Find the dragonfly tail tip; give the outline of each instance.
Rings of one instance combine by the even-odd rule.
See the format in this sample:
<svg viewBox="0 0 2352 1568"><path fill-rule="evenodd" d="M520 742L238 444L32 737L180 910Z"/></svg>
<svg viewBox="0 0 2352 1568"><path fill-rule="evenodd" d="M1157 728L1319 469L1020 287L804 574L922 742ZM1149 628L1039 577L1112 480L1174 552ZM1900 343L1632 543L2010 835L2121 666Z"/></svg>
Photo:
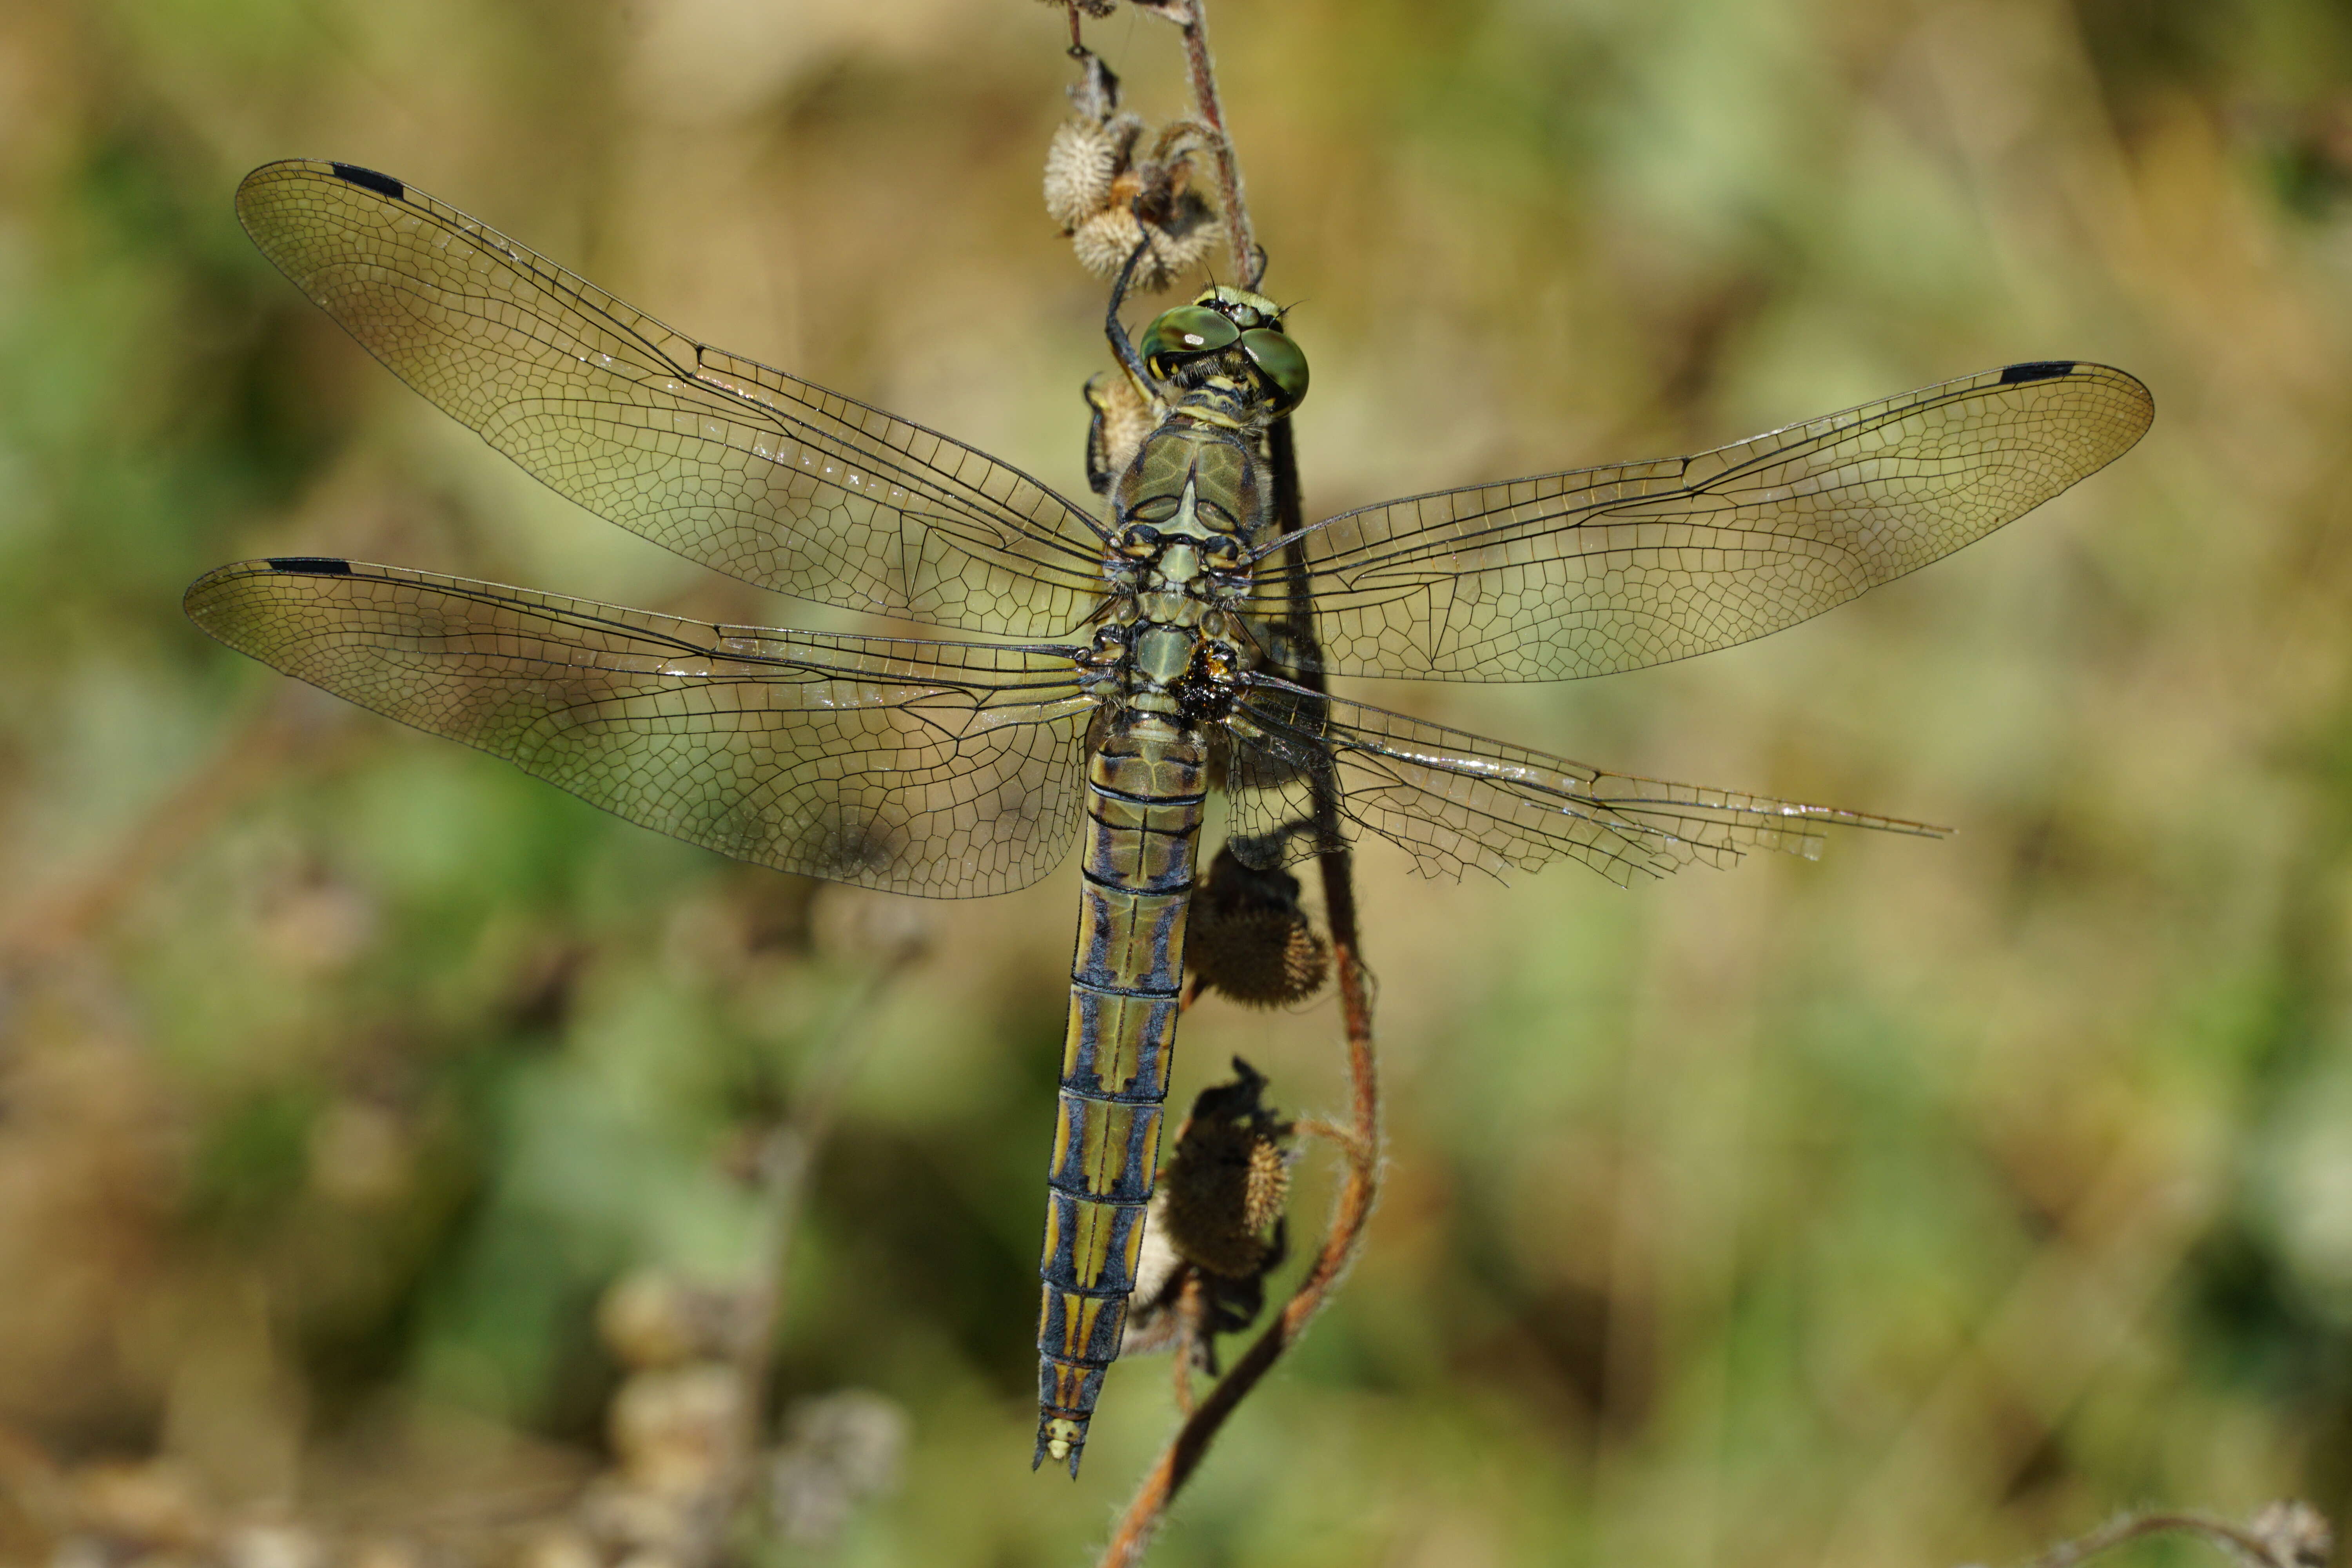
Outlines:
<svg viewBox="0 0 2352 1568"><path fill-rule="evenodd" d="M1066 1462L1069 1474L1074 1481L1077 1477L1086 1437L1086 1422L1064 1415L1041 1415L1036 1447L1033 1459L1033 1473L1049 1458Z"/></svg>

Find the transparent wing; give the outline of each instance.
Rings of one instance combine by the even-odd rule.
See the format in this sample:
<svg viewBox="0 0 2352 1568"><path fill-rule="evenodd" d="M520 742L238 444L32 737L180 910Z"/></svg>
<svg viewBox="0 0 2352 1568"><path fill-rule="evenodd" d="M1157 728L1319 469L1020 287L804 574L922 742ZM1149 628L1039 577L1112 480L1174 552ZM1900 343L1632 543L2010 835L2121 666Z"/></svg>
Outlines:
<svg viewBox="0 0 2352 1568"><path fill-rule="evenodd" d="M1341 674L1448 679L1529 679L1587 677L1671 661L1745 641L1800 622L1973 542L2061 492L2127 450L2151 424L2153 401L2137 379L2101 364L2048 362L1986 371L1690 457L1544 476L1406 499L1338 515L1304 532L1324 668Z"/></svg>
<svg viewBox="0 0 2352 1568"><path fill-rule="evenodd" d="M607 519L693 560L776 592L1003 636L1049 637L1073 629L1103 596L1098 528L1078 509L1019 471L929 430L685 337L477 221L387 176L349 165L291 160L254 170L236 193L239 219L265 256L404 381L551 488Z"/></svg>
<svg viewBox="0 0 2352 1568"><path fill-rule="evenodd" d="M942 897L987 895L1028 885L1055 867L1071 842L1080 804L1082 744L1094 705L1075 684L1069 650L837 637L710 624L417 572L331 559L287 558L223 566L194 582L184 604L199 626L229 647L382 714L487 751L628 820L745 861L862 886Z"/></svg>
<svg viewBox="0 0 2352 1568"><path fill-rule="evenodd" d="M1502 879L1564 858L1579 861L1622 886L1638 874L1662 876L1694 861L1727 866L1753 848L1815 857L1830 826L1855 826L1937 837L1946 830L1926 825L1741 793L1625 775L1260 678L1226 720L1237 853L1258 864L1301 858L1321 846L1313 824L1312 794L1319 779L1336 790L1344 837L1369 830L1404 848L1423 873L1458 878L1467 868Z"/></svg>

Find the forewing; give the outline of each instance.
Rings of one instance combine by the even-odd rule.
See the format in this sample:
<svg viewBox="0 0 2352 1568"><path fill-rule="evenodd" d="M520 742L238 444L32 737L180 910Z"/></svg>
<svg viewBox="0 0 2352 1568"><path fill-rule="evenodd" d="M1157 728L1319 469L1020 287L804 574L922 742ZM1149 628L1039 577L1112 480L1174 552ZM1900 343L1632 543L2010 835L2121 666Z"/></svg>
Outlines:
<svg viewBox="0 0 2352 1568"><path fill-rule="evenodd" d="M2154 409L2147 388L2126 373L2093 363L2046 362L1983 372L1686 458L1544 476L1402 500L1332 517L1304 534L1324 667L1334 673L1446 679L1529 679L1587 677L1667 662L1742 642L1800 622L1983 537L2116 458L2147 429Z"/></svg>
<svg viewBox="0 0 2352 1568"><path fill-rule="evenodd" d="M1817 857L1827 827L1852 826L1934 837L1945 831L1925 825L1748 794L1621 774L1384 710L1325 697L1284 682L1262 679L1250 687L1225 723L1232 739L1227 777L1234 795L1237 849L1257 863L1298 858L1325 842L1312 826L1318 783L1335 792L1343 838L1368 830L1404 848L1423 873L1454 877L1474 868L1501 879L1564 858L1580 862L1622 886L1638 875L1663 876L1696 860L1725 867L1754 848Z"/></svg>
<svg viewBox="0 0 2352 1568"><path fill-rule="evenodd" d="M1023 473L933 432L684 336L495 231L388 176L342 164L291 160L254 170L236 193L239 218L265 256L404 381L550 487L603 516L690 559L770 589L817 601L1004 636L1049 637L1070 632L1103 596L1098 529L1081 510Z"/></svg>
<svg viewBox="0 0 2352 1568"><path fill-rule="evenodd" d="M1072 840L1080 801L1081 748L1093 705L1074 682L1070 650L853 637L721 626L396 568L326 559L288 558L223 566L191 585L184 607L201 627L236 650L384 715L493 753L624 818L744 861L861 886L942 897L991 894L1026 886L1055 867Z"/></svg>

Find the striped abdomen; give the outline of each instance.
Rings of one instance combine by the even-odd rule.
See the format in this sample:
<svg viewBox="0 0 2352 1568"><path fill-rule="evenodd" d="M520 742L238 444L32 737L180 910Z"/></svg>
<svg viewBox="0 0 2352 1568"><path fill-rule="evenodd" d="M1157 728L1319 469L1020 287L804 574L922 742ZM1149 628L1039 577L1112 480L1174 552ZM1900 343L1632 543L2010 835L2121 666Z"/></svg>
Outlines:
<svg viewBox="0 0 2352 1568"><path fill-rule="evenodd" d="M1066 1459L1074 1477L1105 1368L1118 1354L1154 1179L1181 982L1182 942L1203 806L1206 771L1202 747L1191 732L1156 714L1131 710L1114 720L1090 762L1081 908L1049 1185L1040 1329L1040 1427L1035 1460Z"/></svg>

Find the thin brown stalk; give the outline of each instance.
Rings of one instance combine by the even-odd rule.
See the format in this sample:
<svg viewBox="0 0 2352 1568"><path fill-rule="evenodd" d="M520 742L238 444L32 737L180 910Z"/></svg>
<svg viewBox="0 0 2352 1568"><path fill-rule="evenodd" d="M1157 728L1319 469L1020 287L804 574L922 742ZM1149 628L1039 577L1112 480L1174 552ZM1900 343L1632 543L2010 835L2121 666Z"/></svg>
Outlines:
<svg viewBox="0 0 2352 1568"><path fill-rule="evenodd" d="M2061 1542L2032 1561L2027 1568L2071 1568L2105 1552L2153 1535L2176 1531L2199 1536L2238 1560L2264 1568L2303 1568L2305 1562L2290 1545L2226 1521L2196 1514L2158 1511L2128 1514L2073 1541Z"/></svg>
<svg viewBox="0 0 2352 1568"><path fill-rule="evenodd" d="M1322 857L1327 900L1337 885L1349 911L1349 929L1343 937L1335 918L1333 941L1347 1039L1352 1104L1347 1165L1330 1225L1311 1268L1271 1323L1192 1411L1152 1467L1114 1531L1100 1561L1103 1568L1125 1568L1140 1562L1175 1496L1193 1474L1224 1422L1304 1332L1359 1251L1378 1189L1379 1089L1368 994L1354 932L1346 850Z"/></svg>
<svg viewBox="0 0 2352 1568"><path fill-rule="evenodd" d="M1183 35L1190 87L1195 108L1195 117L1205 131L1213 157L1228 247L1245 288L1255 289L1265 275L1265 258L1258 248L1244 197L1237 154L1224 121L1206 34L1204 0L1134 0L1139 8L1173 23Z"/></svg>
<svg viewBox="0 0 2352 1568"><path fill-rule="evenodd" d="M729 1358L739 1394L738 1421L722 1469L680 1543L675 1560L683 1568L702 1568L725 1559L734 1522L749 1502L770 1420L765 1399L776 1337L787 1295L790 1246L804 1205L809 1174L860 1058L866 1026L882 995L923 951L920 939L910 936L895 943L865 981L819 1047L791 1110L764 1134L755 1152L751 1169L759 1202L749 1280L741 1294Z"/></svg>
<svg viewBox="0 0 2352 1568"><path fill-rule="evenodd" d="M1174 1400L1180 1415L1190 1417L1197 1407L1192 1375L1199 1347L1199 1325L1204 1321L1206 1305L1202 1282L1198 1274L1188 1267L1175 1313L1180 1326L1171 1353Z"/></svg>
<svg viewBox="0 0 2352 1568"><path fill-rule="evenodd" d="M1140 1562L1175 1496L1194 1472L1227 1418L1304 1332L1359 1251L1377 1194L1380 1166L1379 1087L1369 974L1363 963L1349 852L1341 835L1336 780L1325 773L1313 781L1313 824L1344 1030L1351 1095L1349 1121L1342 1128L1317 1122L1311 1130L1330 1135L1345 1155L1345 1170L1328 1228L1309 1270L1273 1321L1185 1419L1121 1517L1100 1560L1102 1568L1128 1568ZM1295 540L1286 550L1291 634L1305 653L1297 682L1319 692L1326 687L1316 646L1303 544ZM1279 532L1295 532L1302 516L1295 450L1286 419L1269 433Z"/></svg>
<svg viewBox="0 0 2352 1568"><path fill-rule="evenodd" d="M1349 1127L1318 1118L1302 1117L1293 1120L1293 1131L1303 1136L1322 1139L1338 1144L1344 1155L1351 1155L1359 1145L1355 1131Z"/></svg>
<svg viewBox="0 0 2352 1568"><path fill-rule="evenodd" d="M1194 1472L1228 1417L1304 1332L1359 1251L1377 1194L1380 1166L1380 1105L1370 980L1363 960L1349 852L1342 834L1336 779L1326 773L1311 782L1311 819L1341 1010L1351 1091L1347 1124L1312 1123L1341 1150L1345 1169L1328 1227L1305 1276L1267 1327L1195 1406L1188 1372L1178 1369L1178 1399L1185 1418L1118 1522L1101 1559L1103 1568L1125 1568L1140 1561L1173 1500ZM1183 35L1195 114L1213 154L1228 245L1245 286L1255 289L1263 280L1265 259L1255 238L1233 142L1226 128L1207 41L1203 0L1134 0L1141 7L1176 24ZM1287 629L1302 657L1294 679L1315 691L1324 690L1303 544L1294 540L1283 556L1288 592ZM1300 486L1290 425L1283 419L1268 432L1266 452L1273 478L1277 534L1296 534L1303 524Z"/></svg>

